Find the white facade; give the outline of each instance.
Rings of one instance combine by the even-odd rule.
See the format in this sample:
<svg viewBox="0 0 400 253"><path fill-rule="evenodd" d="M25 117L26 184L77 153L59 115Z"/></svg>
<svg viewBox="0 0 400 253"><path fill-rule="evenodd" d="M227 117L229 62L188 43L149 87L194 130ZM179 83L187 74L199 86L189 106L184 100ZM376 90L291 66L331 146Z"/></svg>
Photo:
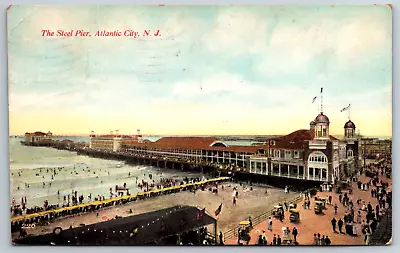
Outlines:
<svg viewBox="0 0 400 253"><path fill-rule="evenodd" d="M307 162L307 166L308 180L324 181L328 181L329 180L328 175L328 159L326 155L323 152L319 151L313 151L309 156Z"/></svg>

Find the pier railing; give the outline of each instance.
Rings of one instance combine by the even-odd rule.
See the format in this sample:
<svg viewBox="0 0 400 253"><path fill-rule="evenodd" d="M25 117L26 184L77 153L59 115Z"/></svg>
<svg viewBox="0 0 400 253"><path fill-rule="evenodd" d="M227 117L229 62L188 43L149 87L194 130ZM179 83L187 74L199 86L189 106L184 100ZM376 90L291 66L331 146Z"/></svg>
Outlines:
<svg viewBox="0 0 400 253"><path fill-rule="evenodd" d="M252 219L252 225L255 226L261 223L270 217L272 217L273 209L270 210L259 215L253 218ZM223 234L223 240L226 241L235 237L238 237L238 230L240 226L237 226L231 229L230 229ZM287 202L289 205L292 204L300 202L303 198L304 197L300 196L300 195Z"/></svg>

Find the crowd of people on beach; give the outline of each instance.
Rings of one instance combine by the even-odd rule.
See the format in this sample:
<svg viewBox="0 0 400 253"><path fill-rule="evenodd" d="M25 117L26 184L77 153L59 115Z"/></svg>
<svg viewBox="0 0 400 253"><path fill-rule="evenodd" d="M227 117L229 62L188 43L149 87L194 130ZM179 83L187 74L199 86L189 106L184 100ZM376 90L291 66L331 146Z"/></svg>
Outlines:
<svg viewBox="0 0 400 253"><path fill-rule="evenodd" d="M101 194L99 194L93 198L91 193L86 197L82 194L78 196L78 191L72 190L71 194L65 195L64 194L62 203L53 204L49 204L48 199L44 200L43 206L33 205L35 206L28 207L27 197L26 196L22 198L20 204L13 198L11 205L11 212L12 216L22 215L36 213L44 211L54 210L60 208L75 206L84 203L85 201L89 202L94 201L103 201L108 198ZM155 181L152 174L144 174L145 178L136 186L145 193L155 189L162 189L179 185L183 185L189 183L204 181L207 178L193 177L190 178L186 177L181 180L173 177L167 178L163 177L162 173L158 173L160 177L158 181ZM128 195L130 195L129 190L124 182L123 187L116 186L115 190L115 194L110 187L110 199L124 195L124 191ZM63 167L59 167L55 168L39 168L39 173L35 174L39 177L43 170L52 174L52 180L61 171L65 168ZM58 190L56 195L60 196L60 191ZM147 176L150 181L149 183L147 180ZM129 171L128 177L131 176ZM86 171L90 171L87 167ZM22 171L17 173L22 174ZM137 176L135 181L138 181ZM74 173L76 173L74 166Z"/></svg>

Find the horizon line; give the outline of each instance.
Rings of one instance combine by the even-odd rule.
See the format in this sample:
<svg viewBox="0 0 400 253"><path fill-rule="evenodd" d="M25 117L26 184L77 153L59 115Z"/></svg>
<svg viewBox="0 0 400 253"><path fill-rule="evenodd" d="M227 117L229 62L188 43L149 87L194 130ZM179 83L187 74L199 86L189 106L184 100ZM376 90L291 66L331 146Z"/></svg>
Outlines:
<svg viewBox="0 0 400 253"><path fill-rule="evenodd" d="M286 133L288 134L271 134L267 135L257 134L139 134L143 136L154 137L192 137L211 136L232 137L269 137L284 136L289 134L291 133ZM58 134L54 135L53 133L53 137L89 137L90 134ZM363 137L375 137L380 138L378 137L392 138L392 135L360 135ZM14 136L18 136L22 137L26 135L24 134L9 134L9 137ZM119 133L119 135L122 135L133 136L138 134L127 134ZM329 134L332 136L344 136L344 134ZM106 135L111 133L101 133L103 134L98 134L101 135Z"/></svg>

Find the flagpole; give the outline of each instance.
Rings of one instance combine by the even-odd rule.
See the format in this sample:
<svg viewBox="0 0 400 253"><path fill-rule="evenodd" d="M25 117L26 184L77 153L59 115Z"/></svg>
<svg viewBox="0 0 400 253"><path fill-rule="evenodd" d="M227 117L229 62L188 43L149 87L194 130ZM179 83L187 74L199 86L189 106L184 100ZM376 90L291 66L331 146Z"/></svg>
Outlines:
<svg viewBox="0 0 400 253"><path fill-rule="evenodd" d="M320 98L321 96L321 115L323 112L323 97L322 92L323 94L323 89L321 86Z"/></svg>
<svg viewBox="0 0 400 253"><path fill-rule="evenodd" d="M348 118L350 121L350 116L351 114L350 113L351 107L349 103L348 114Z"/></svg>

